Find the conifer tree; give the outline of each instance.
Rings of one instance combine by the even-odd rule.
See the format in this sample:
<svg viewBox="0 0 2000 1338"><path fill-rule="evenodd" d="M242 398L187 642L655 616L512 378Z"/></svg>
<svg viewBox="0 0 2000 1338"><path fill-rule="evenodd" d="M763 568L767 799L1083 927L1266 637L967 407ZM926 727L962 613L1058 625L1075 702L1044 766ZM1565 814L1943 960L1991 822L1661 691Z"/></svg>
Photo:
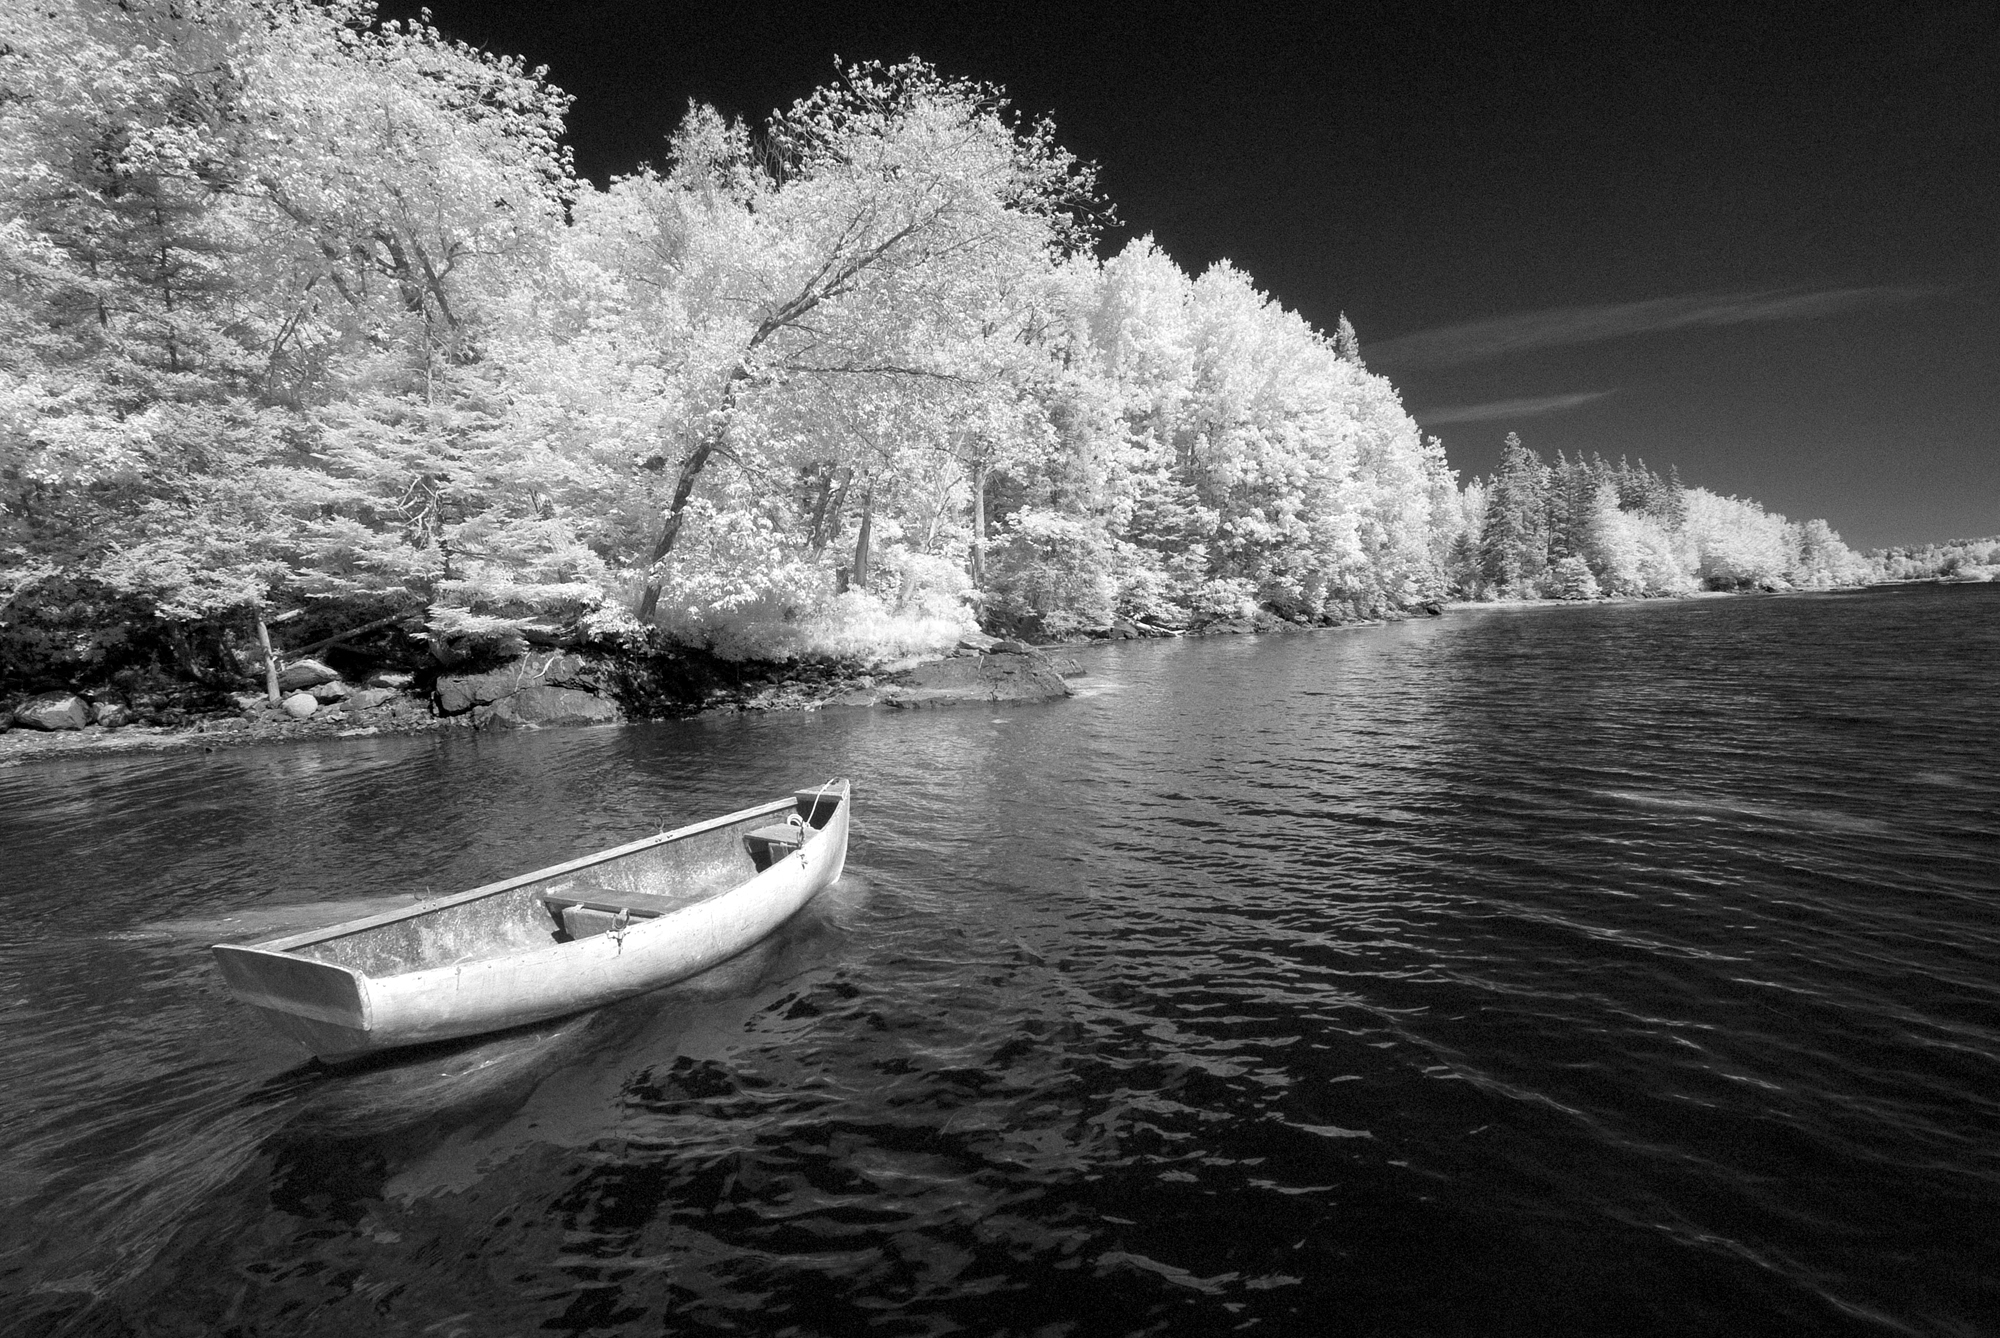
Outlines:
<svg viewBox="0 0 2000 1338"><path fill-rule="evenodd" d="M1487 587L1505 595L1521 597L1531 593L1548 562L1547 497L1547 469L1536 452L1524 446L1517 433L1510 432L1505 440L1501 465L1491 482L1480 552L1481 575Z"/></svg>
<svg viewBox="0 0 2000 1338"><path fill-rule="evenodd" d="M1343 311L1338 319L1334 341L1335 354L1342 360L1359 367L1365 366L1361 353L1358 336L1354 327Z"/></svg>

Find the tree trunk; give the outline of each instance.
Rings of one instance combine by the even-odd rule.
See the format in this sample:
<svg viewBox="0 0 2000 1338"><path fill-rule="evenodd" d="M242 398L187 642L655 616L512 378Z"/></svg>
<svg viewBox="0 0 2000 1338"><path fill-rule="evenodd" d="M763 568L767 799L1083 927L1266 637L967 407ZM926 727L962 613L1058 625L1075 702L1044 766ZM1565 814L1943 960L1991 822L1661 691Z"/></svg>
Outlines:
<svg viewBox="0 0 2000 1338"><path fill-rule="evenodd" d="M834 466L828 465L821 480L820 495L812 522L811 545L815 555L822 553L838 525L839 518L852 477L852 471L847 465Z"/></svg>
<svg viewBox="0 0 2000 1338"><path fill-rule="evenodd" d="M873 486L871 482L864 493L860 523L854 552L852 585L865 591L869 578L870 548L872 525Z"/></svg>
<svg viewBox="0 0 2000 1338"><path fill-rule="evenodd" d="M273 651L263 610L261 605L254 605L253 612L258 640L264 655L267 700L273 705L280 704L279 678L276 658Z"/></svg>
<svg viewBox="0 0 2000 1338"><path fill-rule="evenodd" d="M685 510L699 476L727 433L730 414L733 410L739 385L750 376L747 368L740 360L732 369L724 389L715 427L698 444L681 466L660 535L654 547L650 567L655 568L671 554L677 542ZM660 574L653 569L636 611L640 622L651 622L655 614L662 586Z"/></svg>
<svg viewBox="0 0 2000 1338"><path fill-rule="evenodd" d="M970 554L971 575L975 589L983 589L985 584L985 567L984 554L986 525L984 497L987 467L984 460L974 461L972 468L972 534Z"/></svg>

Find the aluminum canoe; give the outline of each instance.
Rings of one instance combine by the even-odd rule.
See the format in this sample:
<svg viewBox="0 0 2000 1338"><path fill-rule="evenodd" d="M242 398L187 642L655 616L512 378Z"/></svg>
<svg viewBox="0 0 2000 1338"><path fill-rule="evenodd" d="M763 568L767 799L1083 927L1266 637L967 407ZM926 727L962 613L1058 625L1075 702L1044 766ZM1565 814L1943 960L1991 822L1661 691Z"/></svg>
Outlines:
<svg viewBox="0 0 2000 1338"><path fill-rule="evenodd" d="M852 787L843 780L533 872L404 908L297 934L212 949L235 997L318 1058L333 1061L398 1047L472 1036L576 1013L692 977L742 952L775 930L842 874L848 839Z"/></svg>

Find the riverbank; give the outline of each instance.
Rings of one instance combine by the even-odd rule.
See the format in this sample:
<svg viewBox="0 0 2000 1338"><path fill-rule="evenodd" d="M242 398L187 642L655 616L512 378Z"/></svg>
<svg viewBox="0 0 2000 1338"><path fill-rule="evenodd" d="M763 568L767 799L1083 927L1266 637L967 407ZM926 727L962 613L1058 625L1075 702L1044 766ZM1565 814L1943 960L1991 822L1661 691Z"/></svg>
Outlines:
<svg viewBox="0 0 2000 1338"><path fill-rule="evenodd" d="M421 733L444 729L536 729L683 717L700 714L858 708L911 709L1056 700L1072 694L1067 681L1086 672L1069 647L1046 647L970 633L947 655L890 661L728 662L699 652L622 660L614 655L538 651L475 673L440 674L428 683L401 682L394 686L353 686L311 660L286 671L306 669L310 684L288 682L279 703L249 692L214 698L214 707L180 724L142 723L98 694L49 693L33 699L37 717L55 726L41 729L9 718L0 730L0 766L84 755L219 749L257 744Z"/></svg>
<svg viewBox="0 0 2000 1338"><path fill-rule="evenodd" d="M114 710L101 722L56 729L0 728L0 766L79 756L230 748L257 744L425 733L437 730L569 727L724 713L853 709L920 709L1051 701L1073 695L1068 681L1088 674L1080 655L1122 641L1173 637L1288 634L1382 626L1381 618L1315 625L1294 623L1262 611L1257 617L1216 620L1192 629L1172 629L1119 619L1109 634L1039 645L977 633L968 634L947 654L886 661L728 661L694 650L640 657L585 651L540 651L473 673L439 673L426 682L390 675L392 687L345 685L330 671L305 676L323 681L287 685L286 703L317 694L304 718L258 694L238 693L208 713L174 724L118 723ZM1436 602L1406 616L1495 609L1570 607L1609 602L1649 602L1612 597L1589 601L1517 600ZM103 715L99 706L79 697L84 720ZM1726 598L1740 592L1701 591L1678 598Z"/></svg>

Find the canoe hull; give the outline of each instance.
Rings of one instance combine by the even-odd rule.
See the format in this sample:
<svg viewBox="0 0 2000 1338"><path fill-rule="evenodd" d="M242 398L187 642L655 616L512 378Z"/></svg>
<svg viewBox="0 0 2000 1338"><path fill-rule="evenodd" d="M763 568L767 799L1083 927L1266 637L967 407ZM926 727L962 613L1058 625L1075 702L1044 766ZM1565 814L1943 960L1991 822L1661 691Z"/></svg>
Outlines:
<svg viewBox="0 0 2000 1338"><path fill-rule="evenodd" d="M214 951L233 992L281 1032L324 1060L340 1060L391 1048L469 1037L576 1013L684 980L732 958L765 938L840 877L845 861L850 809L845 782L834 814L796 850L729 889L651 919L636 919L612 932L420 969L381 974L306 956L339 939L402 932L397 916L259 944L215 946ZM563 873L645 854L648 847L710 832L729 836L749 822L783 813L793 801L784 800L446 900L453 905L545 884ZM403 920L435 910L420 906Z"/></svg>

